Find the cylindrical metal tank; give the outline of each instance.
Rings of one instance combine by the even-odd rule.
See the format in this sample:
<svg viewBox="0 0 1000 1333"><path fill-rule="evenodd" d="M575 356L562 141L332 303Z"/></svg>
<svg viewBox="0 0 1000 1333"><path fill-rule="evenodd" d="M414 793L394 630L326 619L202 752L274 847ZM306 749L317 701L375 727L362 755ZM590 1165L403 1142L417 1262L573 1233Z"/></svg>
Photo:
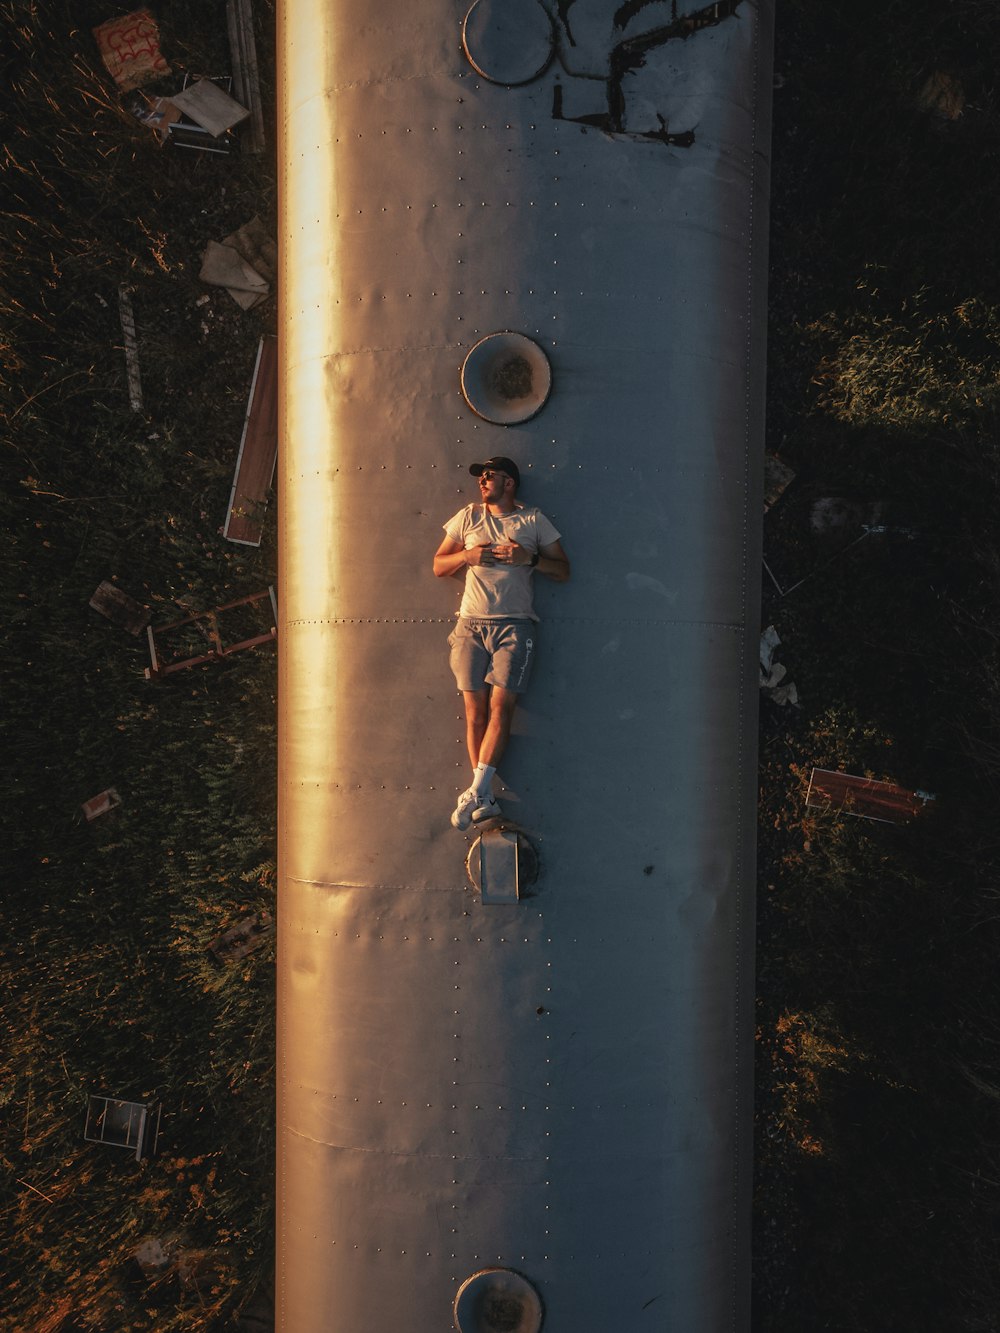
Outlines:
<svg viewBox="0 0 1000 1333"><path fill-rule="evenodd" d="M755 758L771 39L771 0L695 5L567 0L282 0L279 7L280 321L281 326L277 1324L284 1333L365 1333L544 1328L549 1333L715 1332L748 1328L752 1070ZM445 520L475 496L468 466L500 453L520 464L523 498L553 519L574 568L568 585L536 581L540 656L501 769L501 803L537 854L538 876L516 903L489 904L465 867L476 833L453 830L448 815L468 779L461 700L449 671L446 644L461 587L430 572ZM462 398L462 363L476 343L500 330L527 335L551 364L551 392L537 414L508 426L483 419ZM488 1269L536 1294L483 1303L465 1281Z"/></svg>

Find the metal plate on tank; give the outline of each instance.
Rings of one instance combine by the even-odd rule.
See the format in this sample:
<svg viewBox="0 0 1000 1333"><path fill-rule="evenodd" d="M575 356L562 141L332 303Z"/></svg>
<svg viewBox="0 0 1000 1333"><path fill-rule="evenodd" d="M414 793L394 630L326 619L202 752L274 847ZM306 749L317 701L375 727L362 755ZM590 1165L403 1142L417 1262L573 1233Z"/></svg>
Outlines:
<svg viewBox="0 0 1000 1333"><path fill-rule="evenodd" d="M491 334L479 341L467 355L461 371L461 386L466 402L481 417L495 424L510 425L527 421L537 414L548 399L552 380L551 367L545 352L535 341L520 333L503 331Z"/></svg>
<svg viewBox="0 0 1000 1333"><path fill-rule="evenodd" d="M551 20L537 0L476 0L464 19L462 38L464 51L473 68L489 81L510 86L524 84L540 76L548 68L554 49L554 34Z"/></svg>
<svg viewBox="0 0 1000 1333"><path fill-rule="evenodd" d="M480 889L482 904L487 905L516 903L531 884L536 880L538 872L538 856L530 842L518 832L509 828L495 827L483 832L470 849L466 863L467 872L474 886Z"/></svg>
<svg viewBox="0 0 1000 1333"><path fill-rule="evenodd" d="M543 1312L540 1297L530 1282L512 1269L494 1268L476 1273L465 1281L459 1291L454 1304L455 1326L463 1333L537 1333L542 1324Z"/></svg>

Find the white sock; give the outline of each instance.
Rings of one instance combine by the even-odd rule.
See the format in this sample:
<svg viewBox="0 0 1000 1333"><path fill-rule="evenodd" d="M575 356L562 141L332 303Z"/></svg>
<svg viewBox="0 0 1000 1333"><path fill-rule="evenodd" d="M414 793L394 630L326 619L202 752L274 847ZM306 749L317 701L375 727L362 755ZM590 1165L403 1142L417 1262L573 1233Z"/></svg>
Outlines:
<svg viewBox="0 0 1000 1333"><path fill-rule="evenodd" d="M476 765L473 776L472 788L481 799L486 800L491 796L491 782L496 769L492 766L481 764Z"/></svg>

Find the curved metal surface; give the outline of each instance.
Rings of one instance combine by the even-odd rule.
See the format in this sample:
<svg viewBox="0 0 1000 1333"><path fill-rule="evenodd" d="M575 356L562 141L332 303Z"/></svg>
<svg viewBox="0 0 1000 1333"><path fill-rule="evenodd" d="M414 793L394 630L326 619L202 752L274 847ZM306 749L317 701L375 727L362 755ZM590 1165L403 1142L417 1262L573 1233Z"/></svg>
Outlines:
<svg viewBox="0 0 1000 1333"><path fill-rule="evenodd" d="M281 328L279 825L278 1326L286 1333L445 1328L466 1276L493 1264L518 1270L541 1292L547 1333L674 1328L706 1333L748 1328L754 812L771 0L715 6L712 23L655 29L668 6L552 5L560 52L541 79L514 89L480 79L460 49L464 5L447 0L282 0L280 11ZM538 846L543 870L531 899L483 908L465 876L469 838L448 826L455 795L468 783L462 720L445 644L460 588L429 573L444 521L470 498L468 463L500 452L520 463L523 498L552 517L575 566L571 584L537 586L542 651L502 769L504 808ZM544 414L501 428L473 416L462 399L458 373L469 347L494 328L521 328L547 350L555 384Z"/></svg>

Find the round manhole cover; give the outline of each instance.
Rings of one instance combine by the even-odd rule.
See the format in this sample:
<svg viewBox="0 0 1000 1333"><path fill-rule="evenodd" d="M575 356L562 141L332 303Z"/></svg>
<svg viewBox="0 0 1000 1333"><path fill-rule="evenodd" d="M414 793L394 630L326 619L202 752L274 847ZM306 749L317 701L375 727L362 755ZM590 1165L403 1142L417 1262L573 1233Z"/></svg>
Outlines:
<svg viewBox="0 0 1000 1333"><path fill-rule="evenodd" d="M552 21L538 0L477 0L465 16L462 32L463 49L469 61L479 74L491 82L512 86L529 82L542 74L551 60L555 43Z"/></svg>
<svg viewBox="0 0 1000 1333"><path fill-rule="evenodd" d="M540 1297L530 1282L512 1270L497 1268L476 1273L463 1283L456 1297L454 1307L455 1324L461 1333L537 1333L542 1324L543 1312Z"/></svg>
<svg viewBox="0 0 1000 1333"><path fill-rule="evenodd" d="M539 345L523 334L504 331L491 334L481 340L468 353L461 370L461 386L466 402L478 415L495 424L510 425L527 421L540 411L549 396L552 380L551 366L545 353Z"/></svg>

